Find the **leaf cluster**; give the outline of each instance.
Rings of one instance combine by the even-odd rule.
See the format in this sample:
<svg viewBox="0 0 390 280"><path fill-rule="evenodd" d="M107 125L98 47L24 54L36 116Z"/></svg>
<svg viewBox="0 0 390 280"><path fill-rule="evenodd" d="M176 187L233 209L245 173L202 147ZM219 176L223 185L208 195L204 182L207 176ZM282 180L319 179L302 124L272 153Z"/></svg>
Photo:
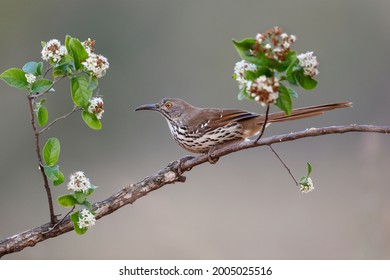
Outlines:
<svg viewBox="0 0 390 280"><path fill-rule="evenodd" d="M276 77L279 82L279 96L275 104L278 107L287 114L291 114L292 108L292 99L298 97L297 92L292 88L299 86L306 90L311 90L315 88L318 82L311 77L305 76L302 68L299 64L299 60L295 51L289 50L283 60L268 57L261 51L257 52L255 51L256 39L252 38L248 38L241 41L233 40L233 44L239 55L242 59L256 66L256 71L245 71L245 80L249 81L253 81L263 75L269 78L272 77ZM238 95L239 100L246 99L252 100L255 98L249 94L245 86L242 86Z"/></svg>
<svg viewBox="0 0 390 280"><path fill-rule="evenodd" d="M67 35L65 39L65 46L68 52L57 62L49 61L50 65L47 71L43 71L43 62L37 62L31 61L27 63L21 68L12 68L5 71L0 75L0 79L7 83L8 85L21 90L26 90L29 95L35 96L39 96L54 90L53 87L56 81L64 77L68 77L70 81L71 96L75 106L82 108L82 118L89 127L98 131L103 127L100 121L95 115L88 112L88 107L94 91L98 85L98 79L83 67L83 63L88 57L88 53L82 43L77 39ZM35 110L37 115L39 125L44 127L47 123L49 114L47 108L43 105L44 101L36 102L36 106ZM26 74L34 75L36 79L33 83L29 84L27 80ZM52 70L53 81L44 78L49 70ZM42 42L43 48L46 43Z"/></svg>

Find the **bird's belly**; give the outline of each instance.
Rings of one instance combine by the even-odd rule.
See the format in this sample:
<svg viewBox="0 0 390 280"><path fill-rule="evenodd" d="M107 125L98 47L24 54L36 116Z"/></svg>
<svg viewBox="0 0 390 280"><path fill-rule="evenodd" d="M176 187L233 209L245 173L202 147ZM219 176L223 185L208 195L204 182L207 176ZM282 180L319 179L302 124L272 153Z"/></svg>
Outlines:
<svg viewBox="0 0 390 280"><path fill-rule="evenodd" d="M178 133L173 134L175 140L180 146L189 151L195 153L206 153L212 148L226 143L243 139L240 127L234 126L228 127L221 127L207 132L203 134L192 133L188 133L185 135Z"/></svg>

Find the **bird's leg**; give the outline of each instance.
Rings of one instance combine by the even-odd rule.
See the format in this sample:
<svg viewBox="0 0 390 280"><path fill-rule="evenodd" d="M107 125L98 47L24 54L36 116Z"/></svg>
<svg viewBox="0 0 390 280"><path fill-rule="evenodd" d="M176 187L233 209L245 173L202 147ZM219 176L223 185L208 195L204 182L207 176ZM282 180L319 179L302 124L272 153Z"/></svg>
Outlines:
<svg viewBox="0 0 390 280"><path fill-rule="evenodd" d="M208 160L210 164L214 164L218 162L219 158L220 157L215 157L214 153L218 150L223 148L223 147L232 145L233 143L237 143L245 140L241 139L236 139L234 140L228 141L228 142L217 145L210 148L207 153L208 157Z"/></svg>
<svg viewBox="0 0 390 280"><path fill-rule="evenodd" d="M183 169L183 164L187 161L195 158L194 156L188 155L184 157L179 159L178 172L180 175L184 173L186 171L190 171L191 168L187 169Z"/></svg>

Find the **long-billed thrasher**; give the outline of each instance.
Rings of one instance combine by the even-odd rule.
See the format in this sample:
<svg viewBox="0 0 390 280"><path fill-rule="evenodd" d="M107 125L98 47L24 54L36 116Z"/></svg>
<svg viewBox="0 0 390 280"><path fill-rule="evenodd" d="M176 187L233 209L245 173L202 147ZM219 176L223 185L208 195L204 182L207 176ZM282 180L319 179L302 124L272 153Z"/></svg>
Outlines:
<svg viewBox="0 0 390 280"><path fill-rule="evenodd" d="M165 98L155 104L149 104L143 105L135 109L135 111L144 110L150 110L159 112L164 116L168 123L171 133L177 144L189 151L195 153L208 153L213 149L218 146L225 143L249 138L259 133L262 129L266 116L241 110L209 108L198 108L191 105L185 101L177 98ZM272 113L268 115L267 124L277 122L287 121L321 115L325 111L341 108L352 107L352 102L343 102L306 107L292 110L291 115L287 115L283 112Z"/></svg>

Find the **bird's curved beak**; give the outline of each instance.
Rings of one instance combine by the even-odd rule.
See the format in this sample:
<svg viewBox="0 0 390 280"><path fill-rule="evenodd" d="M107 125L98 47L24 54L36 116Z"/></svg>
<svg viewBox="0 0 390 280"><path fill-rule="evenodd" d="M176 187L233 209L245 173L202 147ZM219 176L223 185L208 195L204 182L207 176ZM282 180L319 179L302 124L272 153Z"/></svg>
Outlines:
<svg viewBox="0 0 390 280"><path fill-rule="evenodd" d="M156 104L144 104L146 105L142 105L136 108L135 111L146 110L159 111L159 106Z"/></svg>

